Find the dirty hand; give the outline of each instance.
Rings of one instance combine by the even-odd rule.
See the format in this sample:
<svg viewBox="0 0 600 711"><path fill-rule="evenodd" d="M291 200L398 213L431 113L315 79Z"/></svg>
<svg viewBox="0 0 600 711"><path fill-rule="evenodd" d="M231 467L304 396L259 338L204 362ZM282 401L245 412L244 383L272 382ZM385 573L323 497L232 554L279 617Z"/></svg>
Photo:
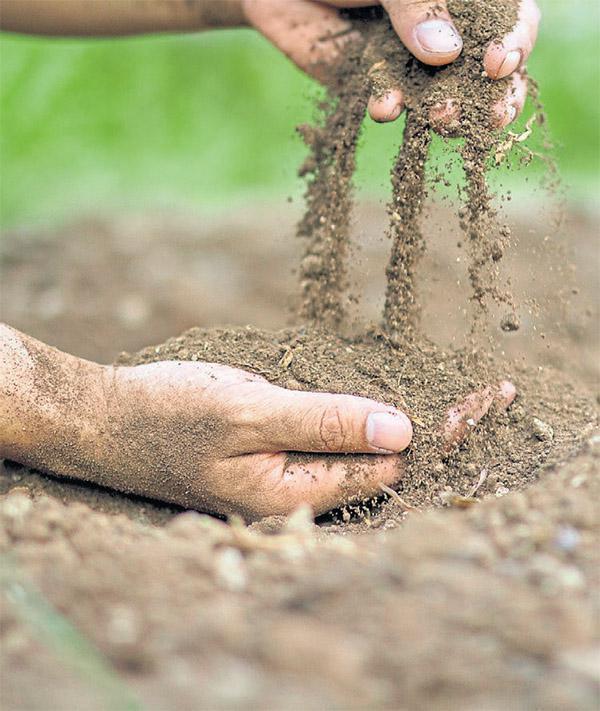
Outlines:
<svg viewBox="0 0 600 711"><path fill-rule="evenodd" d="M322 77L323 66L334 59L343 43L351 38L349 23L340 16L338 8L345 8L383 5L402 42L421 62L436 66L448 64L458 57L462 49L462 41L447 10L445 0L305 0L241 0L248 21L302 69L318 79ZM499 43L492 43L486 52L482 69L493 79L501 79L511 75L512 81L505 98L493 108L499 126L506 126L520 114L526 99L526 81L521 72L536 40L540 14L535 0L521 0L518 21L514 29ZM402 112L404 108L402 92L396 88L378 100L371 99L368 109L372 119L381 122L394 121ZM443 124L456 118L456 108L450 96L447 105L436 112L435 121Z"/></svg>
<svg viewBox="0 0 600 711"><path fill-rule="evenodd" d="M130 367L101 366L61 352L6 327L0 327L0 456L47 471L88 480L109 487L215 513L240 514L247 520L290 512L301 503L309 503L317 513L380 493L380 484L392 485L403 475L401 453L411 442L412 428L408 418L393 407L357 396L291 391L272 385L258 375L211 363L167 361ZM509 382L468 396L440 425L446 446L453 447L488 410L495 400L508 407L516 392ZM288 452L371 453L370 460L329 460L325 457L289 458Z"/></svg>

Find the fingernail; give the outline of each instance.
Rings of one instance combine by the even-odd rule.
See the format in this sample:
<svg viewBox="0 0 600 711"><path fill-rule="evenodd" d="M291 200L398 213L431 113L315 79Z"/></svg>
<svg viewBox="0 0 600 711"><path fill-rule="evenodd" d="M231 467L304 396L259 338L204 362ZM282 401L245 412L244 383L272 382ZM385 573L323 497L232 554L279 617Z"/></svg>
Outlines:
<svg viewBox="0 0 600 711"><path fill-rule="evenodd" d="M436 53L447 53L454 52L462 47L462 40L452 25L448 22L440 20L431 20L420 23L416 28L416 39L425 51Z"/></svg>
<svg viewBox="0 0 600 711"><path fill-rule="evenodd" d="M520 50L515 50L508 52L501 65L496 75L496 79L504 78L515 71L521 63L522 55Z"/></svg>
<svg viewBox="0 0 600 711"><path fill-rule="evenodd" d="M404 450L410 443L412 436L412 426L407 416L402 413L377 412L369 415L367 419L366 432L367 440L372 447L381 451L392 453Z"/></svg>
<svg viewBox="0 0 600 711"><path fill-rule="evenodd" d="M508 106L506 111L507 123L508 124L512 123L515 119L517 114L517 110L515 106L509 105L511 106Z"/></svg>
<svg viewBox="0 0 600 711"><path fill-rule="evenodd" d="M388 121L392 121L398 118L403 109L403 103L399 103L394 106L394 108L388 114L386 117L387 122Z"/></svg>

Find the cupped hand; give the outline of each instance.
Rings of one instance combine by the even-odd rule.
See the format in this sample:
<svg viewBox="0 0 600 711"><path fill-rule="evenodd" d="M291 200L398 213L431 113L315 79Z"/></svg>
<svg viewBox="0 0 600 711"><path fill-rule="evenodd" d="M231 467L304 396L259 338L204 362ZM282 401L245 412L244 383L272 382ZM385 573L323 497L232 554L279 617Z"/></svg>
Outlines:
<svg viewBox="0 0 600 711"><path fill-rule="evenodd" d="M422 62L435 66L445 65L455 60L462 52L462 40L447 9L445 0L321 0L242 0L244 11L249 22L302 69L317 79L323 79L323 67L335 59L344 43L352 39L352 26L339 14L339 9L379 5L383 6L400 38L409 51ZM521 111L526 100L527 84L522 71L536 40L540 13L535 0L520 0L517 25L499 42L492 43L485 53L482 70L492 79L512 78L505 97L493 107L494 118L500 128L514 121ZM368 105L369 114L375 121L386 122L396 120L405 108L401 89L392 89L379 99L372 98ZM442 126L456 119L459 108L450 96L446 105L438 107L433 117L434 123Z"/></svg>
<svg viewBox="0 0 600 711"><path fill-rule="evenodd" d="M111 369L105 391L110 393L104 452L95 454L105 470L115 472L110 478L117 488L218 514L238 514L248 521L275 514L287 514L305 502L318 514L347 503L379 495L381 483L392 487L402 475L402 452L411 443L412 427L407 415L390 406L360 397L289 390L270 384L262 377L222 365L207 363L168 361L151 364ZM469 395L463 402L450 410L440 427L446 447L453 447L496 401L506 408L516 395L510 383ZM288 453L364 453L372 456L348 459L292 456Z"/></svg>

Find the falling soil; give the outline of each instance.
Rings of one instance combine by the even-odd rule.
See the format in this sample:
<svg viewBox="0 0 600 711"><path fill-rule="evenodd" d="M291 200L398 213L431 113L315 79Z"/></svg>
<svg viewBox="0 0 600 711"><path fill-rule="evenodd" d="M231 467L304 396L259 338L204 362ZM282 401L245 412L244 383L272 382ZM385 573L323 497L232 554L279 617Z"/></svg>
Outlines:
<svg viewBox="0 0 600 711"><path fill-rule="evenodd" d="M460 213L470 260L469 274L478 317L482 314L489 299L507 304L513 311L512 295L499 287L497 264L511 235L507 227L496 224L496 213L486 181L486 169L492 150L502 145L493 107L512 89L511 77L494 82L482 73L485 49L512 29L517 19L517 1L488 2L484 0L451 0L447 6L463 39L463 49L457 61L438 69L418 62L399 41L386 14L374 9L348 13L361 40L349 44L330 78L323 125L300 129L312 152L299 173L311 175L306 195L307 211L298 228L299 236L306 239L306 254L301 266L304 318L321 325L338 326L343 320L348 302L345 264L348 253L352 180L358 137L369 95L381 96L394 87L402 89L407 112L403 141L392 170L392 198L389 205L391 255L387 270L387 291L383 322L386 332L407 339L415 327L420 312L415 292L415 271L424 247L420 219L427 192L425 172L433 128L444 135L462 137L460 150L466 178L465 204ZM439 121L439 108L444 106L451 119L443 123Z"/></svg>

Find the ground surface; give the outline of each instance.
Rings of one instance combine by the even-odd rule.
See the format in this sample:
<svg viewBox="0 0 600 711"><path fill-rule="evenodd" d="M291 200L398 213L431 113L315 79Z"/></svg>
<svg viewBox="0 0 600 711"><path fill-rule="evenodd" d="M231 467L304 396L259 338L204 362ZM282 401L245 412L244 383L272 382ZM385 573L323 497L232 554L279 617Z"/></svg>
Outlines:
<svg viewBox="0 0 600 711"><path fill-rule="evenodd" d="M2 706L7 709L128 708L173 709L401 708L420 709L596 709L599 698L600 637L598 623L600 440L589 434L582 450L565 464L538 472L536 481L522 492L483 487L483 502L464 510L410 511L397 518L374 517L369 527L325 521L318 527L301 510L288 522L272 518L249 529L71 483L62 483L7 464L0 474L0 543L6 554L2 567ZM4 240L3 318L13 325L71 352L109 362L120 352L159 342L189 326L250 323L267 328L283 326L297 284L290 272L298 251L287 206L284 217L266 210L223 222L167 217L80 222L56 234L13 233ZM515 290L538 301L521 309L522 330L499 338L498 350L530 364L556 366L597 396L597 316L592 305L597 280L593 220L579 211L555 234L540 228L549 218L528 205L515 210L511 220L520 243L510 257ZM465 323L462 259L449 213L435 211L431 232L435 246L426 260L426 328L440 342L461 341ZM379 207L362 209L357 229L363 248L355 259L357 290L366 294L359 312L371 319L377 315L387 245L380 243L384 217Z"/></svg>

